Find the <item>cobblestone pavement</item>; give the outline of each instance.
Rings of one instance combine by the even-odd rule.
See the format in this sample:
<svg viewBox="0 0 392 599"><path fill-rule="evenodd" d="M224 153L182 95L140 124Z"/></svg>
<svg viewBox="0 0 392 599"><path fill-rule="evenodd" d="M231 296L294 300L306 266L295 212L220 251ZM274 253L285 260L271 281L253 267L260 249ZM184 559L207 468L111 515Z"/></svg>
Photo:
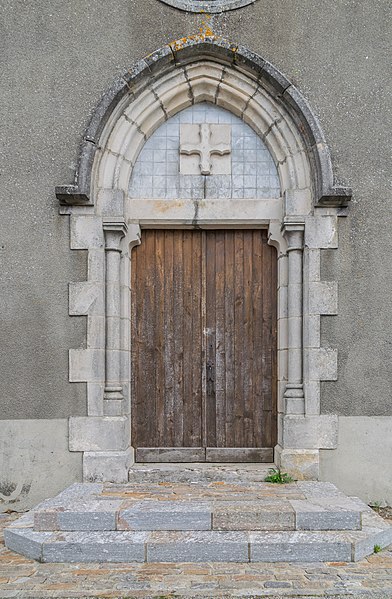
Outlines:
<svg viewBox="0 0 392 599"><path fill-rule="evenodd" d="M314 563L310 564L270 563L255 564L209 563L189 564L185 563L167 564L41 564L6 550L0 536L0 598L42 599L51 598L122 598L145 598L168 599L172 597L199 597L210 598L252 597L294 598L305 597L309 599L323 597L333 598L378 599L392 599L392 546L387 550L356 563ZM0 529L15 519L16 515L0 515Z"/></svg>

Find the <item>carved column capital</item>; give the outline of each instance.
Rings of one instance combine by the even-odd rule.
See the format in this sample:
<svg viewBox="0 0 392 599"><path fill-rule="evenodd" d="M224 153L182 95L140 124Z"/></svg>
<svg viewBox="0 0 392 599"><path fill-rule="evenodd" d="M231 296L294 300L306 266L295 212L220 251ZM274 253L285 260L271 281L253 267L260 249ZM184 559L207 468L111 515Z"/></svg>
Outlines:
<svg viewBox="0 0 392 599"><path fill-rule="evenodd" d="M303 244L304 230L305 226L303 221L286 217L283 222L281 229L282 233L286 240L288 245L287 251L289 252L295 250L303 251Z"/></svg>
<svg viewBox="0 0 392 599"><path fill-rule="evenodd" d="M127 225L122 217L103 217L103 228L105 240L105 251L114 251L121 252L121 242L122 238L126 235L128 229Z"/></svg>

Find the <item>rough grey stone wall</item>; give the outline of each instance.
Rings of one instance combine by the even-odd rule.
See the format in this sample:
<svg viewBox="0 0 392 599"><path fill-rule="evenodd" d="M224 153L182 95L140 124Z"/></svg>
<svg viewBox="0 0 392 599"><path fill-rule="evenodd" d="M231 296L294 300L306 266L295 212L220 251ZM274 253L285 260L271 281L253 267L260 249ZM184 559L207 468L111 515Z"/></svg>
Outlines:
<svg viewBox="0 0 392 599"><path fill-rule="evenodd" d="M50 418L85 413L85 386L67 383L67 349L82 347L85 341L85 319L67 317L67 282L85 279L85 254L68 250L68 218L58 216L54 185L72 183L78 145L89 115L100 96L122 69L171 40L193 34L206 27L261 54L286 74L308 98L319 118L333 152L334 169L340 182L352 185L355 194L348 219L340 219L340 250L323 255L324 278L338 276L340 296L338 317L323 318L323 344L339 348L340 381L323 385L323 411L344 414L387 414L392 375L387 366L391 362L390 323L391 249L389 195L391 109L390 102L390 1L342 0L324 3L313 0L261 0L250 6L211 17L184 13L155 0L116 0L68 0L3 0L0 42L3 82L0 90L2 185L0 190L2 210L0 241L2 299L1 418Z"/></svg>

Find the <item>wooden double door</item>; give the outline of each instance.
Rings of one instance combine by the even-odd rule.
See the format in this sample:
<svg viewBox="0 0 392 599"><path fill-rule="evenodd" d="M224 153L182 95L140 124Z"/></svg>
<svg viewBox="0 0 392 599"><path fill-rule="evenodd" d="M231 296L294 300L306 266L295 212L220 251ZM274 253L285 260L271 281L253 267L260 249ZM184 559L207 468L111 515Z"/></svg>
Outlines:
<svg viewBox="0 0 392 599"><path fill-rule="evenodd" d="M273 461L273 448L276 443L276 374L277 370L276 325L277 265L276 249L267 244L266 230L155 230L143 230L141 244L132 251L132 316L132 444L136 449L136 461L210 462Z"/></svg>

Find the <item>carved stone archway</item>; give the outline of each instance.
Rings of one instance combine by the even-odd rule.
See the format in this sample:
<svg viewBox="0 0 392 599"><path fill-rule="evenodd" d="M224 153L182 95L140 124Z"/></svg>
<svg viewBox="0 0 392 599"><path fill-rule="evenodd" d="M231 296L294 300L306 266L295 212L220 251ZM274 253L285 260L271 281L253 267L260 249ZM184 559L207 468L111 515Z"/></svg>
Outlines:
<svg viewBox="0 0 392 599"><path fill-rule="evenodd" d="M282 198L273 204L267 199L236 207L235 203L212 214L207 203L198 213L197 225L268 227L270 243L277 247L279 258L278 323L278 406L279 416L276 461L297 478L318 478L319 449L335 448L337 443L337 416L320 414L320 381L337 379L337 354L334 349L322 348L320 342L320 316L337 312L337 284L320 280L320 250L337 248L337 216L344 213L351 190L334 186L329 151L318 123L300 92L277 70L257 55L219 39L202 37L170 44L138 63L117 80L98 105L84 136L74 185L55 188L62 214L71 214L71 248L88 250L88 281L70 284L70 314L88 317L87 349L70 351L70 381L87 381L88 417L70 417L70 451L84 451L84 480L125 481L133 458L130 421L129 255L132 247L140 242L140 225L151 226L159 220L160 226L195 226L194 215L184 201L179 207L170 206L158 217L152 200L136 207L126 195L133 166L144 143L159 126L174 114L197 102L210 102L231 111L254 129L267 146L278 169Z"/></svg>

